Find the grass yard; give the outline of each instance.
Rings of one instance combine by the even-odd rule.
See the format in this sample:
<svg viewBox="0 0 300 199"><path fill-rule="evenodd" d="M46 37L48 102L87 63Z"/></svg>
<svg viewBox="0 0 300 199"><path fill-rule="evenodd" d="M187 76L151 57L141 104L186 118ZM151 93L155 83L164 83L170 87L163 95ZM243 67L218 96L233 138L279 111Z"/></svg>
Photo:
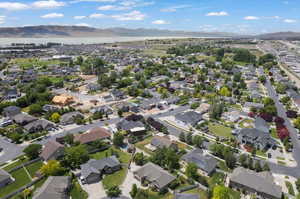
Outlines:
<svg viewBox="0 0 300 199"><path fill-rule="evenodd" d="M277 160L277 162L280 166L281 165L285 166L287 164L283 161L279 160Z"/></svg>
<svg viewBox="0 0 300 199"><path fill-rule="evenodd" d="M72 187L70 191L70 195L72 199L86 199L88 198L88 194L83 190L77 180L78 179L74 179L72 183Z"/></svg>
<svg viewBox="0 0 300 199"><path fill-rule="evenodd" d="M188 191L182 193L193 194L198 194L199 195L201 199L208 199L208 193L205 191L201 189L198 188L192 189Z"/></svg>
<svg viewBox="0 0 300 199"><path fill-rule="evenodd" d="M228 127L222 126L224 125L214 124L210 123L209 126L209 130L213 135L218 136L225 138L233 138L233 136L231 132L232 132L232 129Z"/></svg>
<svg viewBox="0 0 300 199"><path fill-rule="evenodd" d="M106 175L102 181L103 185L105 189L108 189L113 186L117 186L121 185L124 181L126 177L127 173L127 168L122 168L122 169L112 174L108 175Z"/></svg>
<svg viewBox="0 0 300 199"><path fill-rule="evenodd" d="M208 180L209 186L212 187L216 185L224 184L224 182L225 174L217 172L215 172Z"/></svg>
<svg viewBox="0 0 300 199"><path fill-rule="evenodd" d="M145 146L150 143L151 143L151 141L153 137L151 137L153 136L149 137L142 141L135 144L135 146L143 151L144 151L149 154L153 154L153 152L147 148Z"/></svg>
<svg viewBox="0 0 300 199"><path fill-rule="evenodd" d="M231 172L231 171L230 167L229 169L225 162L221 161L219 161L218 165L219 169L220 169L226 172Z"/></svg>
<svg viewBox="0 0 300 199"><path fill-rule="evenodd" d="M26 167L27 171L28 171L32 178L34 178L37 171L43 166L43 162L42 161L38 161L36 162L31 164L27 166Z"/></svg>
<svg viewBox="0 0 300 199"><path fill-rule="evenodd" d="M252 128L253 126L253 120L247 119L243 120L239 123L239 125L242 129L243 128Z"/></svg>
<svg viewBox="0 0 300 199"><path fill-rule="evenodd" d="M271 136L276 139L279 139L279 137L278 137L276 129L272 128L271 131Z"/></svg>
<svg viewBox="0 0 300 199"><path fill-rule="evenodd" d="M56 60L40 60L36 58L16 58L18 59L14 59L10 62L13 64L16 64L20 66L21 70L22 68L26 69L33 68L35 66L47 67L49 65L56 65L60 64L60 61Z"/></svg>
<svg viewBox="0 0 300 199"><path fill-rule="evenodd" d="M291 182L287 181L285 181L286 186L288 190L288 193L291 195L295 196L295 191L294 193L293 184L292 186Z"/></svg>
<svg viewBox="0 0 300 199"><path fill-rule="evenodd" d="M90 155L91 158L94 159L98 160L112 155L112 151L116 152L118 155L118 159L119 159L121 163L129 163L131 156L129 153L121 151L121 150L114 147L112 147L108 149L100 152L95 153Z"/></svg>
<svg viewBox="0 0 300 199"><path fill-rule="evenodd" d="M261 150L257 150L256 153L256 155L263 156L263 157L267 157L267 156L266 152Z"/></svg>
<svg viewBox="0 0 300 199"><path fill-rule="evenodd" d="M3 168L5 171L8 171L20 165L29 161L28 158L22 157L20 158L19 158L16 162L9 164Z"/></svg>
<svg viewBox="0 0 300 199"><path fill-rule="evenodd" d="M7 195L8 194L13 192L25 185L31 182L31 180L24 169L25 168L21 168L11 173L12 177L16 180L14 182L2 188L1 189L0 194L0 198Z"/></svg>

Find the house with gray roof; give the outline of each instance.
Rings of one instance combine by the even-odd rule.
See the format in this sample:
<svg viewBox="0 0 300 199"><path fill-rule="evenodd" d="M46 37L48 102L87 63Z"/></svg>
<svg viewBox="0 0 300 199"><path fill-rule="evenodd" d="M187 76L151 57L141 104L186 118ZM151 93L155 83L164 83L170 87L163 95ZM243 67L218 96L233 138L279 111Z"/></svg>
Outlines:
<svg viewBox="0 0 300 199"><path fill-rule="evenodd" d="M174 197L174 199L200 199L199 195L197 194L190 194L180 193L176 193Z"/></svg>
<svg viewBox="0 0 300 199"><path fill-rule="evenodd" d="M27 114L23 113L19 113L19 114L13 116L12 119L14 122L18 124L23 126L28 124L29 123L37 120L37 118Z"/></svg>
<svg viewBox="0 0 300 199"><path fill-rule="evenodd" d="M40 120L36 120L24 126L24 128L27 132L32 133L40 131L47 130L47 131L51 130L55 128L55 124L46 120L42 119L38 119Z"/></svg>
<svg viewBox="0 0 300 199"><path fill-rule="evenodd" d="M50 176L45 182L42 187L38 189L36 194L34 194L33 199L68 199L69 197L68 193L71 185L71 178L68 176Z"/></svg>
<svg viewBox="0 0 300 199"><path fill-rule="evenodd" d="M75 123L76 118L82 118L83 120L84 116L84 115L77 111L75 111L73 112L65 113L65 114L61 116L60 121L61 124L63 125L67 125Z"/></svg>
<svg viewBox="0 0 300 199"><path fill-rule="evenodd" d="M210 175L216 170L217 164L218 163L216 159L209 155L208 154L204 155L202 150L200 149L194 149L194 150L182 156L181 160L186 164L189 163L194 163L198 168L198 172L202 174L203 175L209 176Z"/></svg>
<svg viewBox="0 0 300 199"><path fill-rule="evenodd" d="M81 165L80 167L81 169L81 174L80 178L83 183L85 183L89 184L99 182L104 174L111 174L121 169L121 165L119 161L116 156L109 156L111 157L104 158L99 160L91 159L86 163Z"/></svg>
<svg viewBox="0 0 300 199"><path fill-rule="evenodd" d="M137 121L122 119L124 120L122 120L116 124L117 129L120 130L126 131L135 135L138 135L144 133L146 130L146 128L143 122L139 121Z"/></svg>
<svg viewBox="0 0 300 199"><path fill-rule="evenodd" d="M14 181L14 180L10 174L6 171L2 169L0 169L0 188L4 187Z"/></svg>
<svg viewBox="0 0 300 199"><path fill-rule="evenodd" d="M250 109L253 108L260 109L264 108L264 105L260 103L249 102L245 102L245 104L243 106L243 111L248 112L250 112Z"/></svg>
<svg viewBox="0 0 300 199"><path fill-rule="evenodd" d="M179 149L178 148L177 144L169 139L168 137L164 136L154 136L152 139L150 144L156 149L162 148L166 147L164 148L171 148L175 150Z"/></svg>
<svg viewBox="0 0 300 199"><path fill-rule="evenodd" d="M229 186L238 190L246 191L250 194L256 194L256 195L265 199L280 199L282 196L282 192L281 187L274 182L274 179L270 172L260 172L258 173L254 171L240 167L234 169L233 173L229 176Z"/></svg>
<svg viewBox="0 0 300 199"><path fill-rule="evenodd" d="M270 127L264 119L260 117L256 117L254 124L255 128L265 133L269 133L269 131Z"/></svg>
<svg viewBox="0 0 300 199"><path fill-rule="evenodd" d="M175 117L176 121L177 121L183 125L194 126L199 123L202 119L202 115L201 114L194 111L186 111L188 112L179 113L175 115Z"/></svg>
<svg viewBox="0 0 300 199"><path fill-rule="evenodd" d="M273 148L277 146L277 142L271 137L270 133L266 133L259 130L255 128L246 128L239 130L238 135L237 137L239 142L242 144L251 145L260 150L266 150L270 148Z"/></svg>
<svg viewBox="0 0 300 199"><path fill-rule="evenodd" d="M4 108L2 112L2 114L6 117L10 117L10 118L20 113L21 113L21 108L16 106L9 106L5 108Z"/></svg>
<svg viewBox="0 0 300 199"><path fill-rule="evenodd" d="M50 140L44 145L41 153L40 156L44 161L53 160L55 160L63 156L64 152L64 147L63 145L59 143L54 140Z"/></svg>
<svg viewBox="0 0 300 199"><path fill-rule="evenodd" d="M149 162L136 171L134 171L134 175L136 179L142 182L142 183L146 181L149 182L149 186L150 186L158 190L161 190L168 187L168 185L176 179L176 178L167 171L157 165L156 165L151 162Z"/></svg>

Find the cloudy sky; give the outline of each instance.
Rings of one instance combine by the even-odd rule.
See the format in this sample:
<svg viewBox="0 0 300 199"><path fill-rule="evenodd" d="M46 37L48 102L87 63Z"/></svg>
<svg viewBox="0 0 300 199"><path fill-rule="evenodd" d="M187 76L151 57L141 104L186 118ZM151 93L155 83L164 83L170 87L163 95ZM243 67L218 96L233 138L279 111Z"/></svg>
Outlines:
<svg viewBox="0 0 300 199"><path fill-rule="evenodd" d="M116 27L139 28L155 28L175 30L200 31L221 31L254 34L279 31L300 31L300 5L299 0L44 0L40 1L28 0L0 0L0 26L5 27L37 25L83 25L101 28Z"/></svg>

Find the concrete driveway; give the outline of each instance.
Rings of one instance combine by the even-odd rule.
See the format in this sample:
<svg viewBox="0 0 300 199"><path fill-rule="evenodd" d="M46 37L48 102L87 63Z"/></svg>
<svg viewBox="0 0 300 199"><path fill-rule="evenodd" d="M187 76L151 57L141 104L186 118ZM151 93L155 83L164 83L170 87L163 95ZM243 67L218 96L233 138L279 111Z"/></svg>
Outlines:
<svg viewBox="0 0 300 199"><path fill-rule="evenodd" d="M105 189L104 190L101 180L100 182L91 184L86 184L82 185L81 182L79 182L82 187L82 189L86 191L87 192L89 196L88 199L98 199L106 196Z"/></svg>
<svg viewBox="0 0 300 199"><path fill-rule="evenodd" d="M23 154L23 152L22 152L25 147L26 146L22 146L12 143L11 143L4 139L4 137L0 136L0 148L3 148L3 150L0 154L0 164L4 163L17 157Z"/></svg>
<svg viewBox="0 0 300 199"><path fill-rule="evenodd" d="M131 163L131 168L128 170L126 178L123 183L120 187L120 188L122 191L122 195L129 197L131 197L130 194L129 194L132 188L133 184L135 184L138 186L136 187L141 187L141 183L136 179L134 177L133 172L139 169L141 167L134 164L136 163Z"/></svg>

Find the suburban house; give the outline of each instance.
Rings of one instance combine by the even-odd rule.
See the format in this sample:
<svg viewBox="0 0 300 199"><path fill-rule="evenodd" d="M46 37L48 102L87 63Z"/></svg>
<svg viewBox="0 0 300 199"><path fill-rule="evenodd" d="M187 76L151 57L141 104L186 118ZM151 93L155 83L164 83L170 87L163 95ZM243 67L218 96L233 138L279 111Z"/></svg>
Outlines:
<svg viewBox="0 0 300 199"><path fill-rule="evenodd" d="M267 150L267 149L276 147L277 145L276 141L273 139L269 133L265 133L257 129L253 128L243 128L245 129L241 129L238 133L238 141L242 144L251 145L260 150Z"/></svg>
<svg viewBox="0 0 300 199"><path fill-rule="evenodd" d="M116 124L117 129L125 131L134 135L140 135L147 131L146 130L144 123L140 121L136 121L123 119L123 120Z"/></svg>
<svg viewBox="0 0 300 199"><path fill-rule="evenodd" d="M175 150L179 149L178 148L178 147L176 143L172 141L166 136L154 136L151 141L149 148L153 151L154 151L157 149L166 147L164 148L171 148Z"/></svg>
<svg viewBox="0 0 300 199"><path fill-rule="evenodd" d="M80 134L76 134L74 137L74 141L77 142L77 141L81 143L82 144L88 144L97 140L99 140L110 139L111 135L111 133L107 130L103 128L99 127L95 127L91 129L88 132Z"/></svg>
<svg viewBox="0 0 300 199"><path fill-rule="evenodd" d="M24 126L24 128L27 132L32 133L40 131L47 130L47 131L51 130L55 128L55 124L46 120L42 119L38 119L40 120L36 120Z"/></svg>
<svg viewBox="0 0 300 199"><path fill-rule="evenodd" d="M211 106L210 104L206 103L201 103L203 104L199 104L201 105L195 110L201 114L207 113L209 110Z"/></svg>
<svg viewBox="0 0 300 199"><path fill-rule="evenodd" d="M199 195L197 194L191 194L179 193L175 193L174 199L200 199Z"/></svg>
<svg viewBox="0 0 300 199"><path fill-rule="evenodd" d="M111 91L111 94L114 100L121 100L126 98L126 97L123 91L115 89L116 90Z"/></svg>
<svg viewBox="0 0 300 199"><path fill-rule="evenodd" d="M251 112L251 108L261 109L264 108L264 105L260 103L249 102L245 102L245 104L243 106L243 111L244 111L248 113L249 112Z"/></svg>
<svg viewBox="0 0 300 199"><path fill-rule="evenodd" d="M266 121L262 118L261 117L257 117L255 120L254 124L256 129L257 129L265 133L269 133L270 132L269 130L270 128Z"/></svg>
<svg viewBox="0 0 300 199"><path fill-rule="evenodd" d="M226 120L227 121L233 122L237 122L241 119L241 115L240 111L234 110L226 112L225 111L222 115L222 119Z"/></svg>
<svg viewBox="0 0 300 199"><path fill-rule="evenodd" d="M113 114L113 109L107 105L102 105L104 106L99 106L91 109L90 111L91 113L102 112L100 113L105 114L109 115Z"/></svg>
<svg viewBox="0 0 300 199"><path fill-rule="evenodd" d="M14 122L18 124L23 126L29 124L29 123L37 120L38 119L30 115L24 113L20 113L18 114L13 116L12 119Z"/></svg>
<svg viewBox="0 0 300 199"><path fill-rule="evenodd" d="M60 107L55 105L53 105L47 104L43 106L42 109L44 112L55 112L60 110Z"/></svg>
<svg viewBox="0 0 300 199"><path fill-rule="evenodd" d="M202 119L202 115L199 113L192 111L186 111L188 112L179 113L175 115L175 117L176 121L183 125L188 126L194 126L199 123Z"/></svg>
<svg viewBox="0 0 300 199"><path fill-rule="evenodd" d="M2 113L5 117L9 117L10 118L20 113L21 113L21 108L20 108L16 106L9 106L5 108L4 108L2 112Z"/></svg>
<svg viewBox="0 0 300 199"><path fill-rule="evenodd" d="M72 96L64 95L57 95L59 96L54 96L52 100L53 103L61 106L65 106L73 102L73 98Z"/></svg>
<svg viewBox="0 0 300 199"><path fill-rule="evenodd" d="M216 169L218 161L209 155L204 155L202 150L200 149L194 149L194 150L182 156L181 160L184 162L182 163L186 165L189 163L194 163L198 168L198 172L203 175L208 176L210 176Z"/></svg>
<svg viewBox="0 0 300 199"><path fill-rule="evenodd" d="M241 190L249 193L250 194L255 194L260 197L267 199L278 199L282 198L282 192L281 187L274 183L274 179L270 172L260 172L258 173L254 171L240 167L235 169L234 169L233 173L229 176L229 186L238 190Z"/></svg>
<svg viewBox="0 0 300 199"><path fill-rule="evenodd" d="M110 174L115 172L121 169L121 165L119 161L116 156L109 156L111 157L104 158L99 160L91 159L86 163L81 165L81 174L80 178L83 183L85 183L89 184L99 182L103 175L104 174Z"/></svg>
<svg viewBox="0 0 300 199"><path fill-rule="evenodd" d="M41 153L40 156L44 161L55 160L63 156L64 152L64 146L61 144L53 140L50 140L44 145Z"/></svg>
<svg viewBox="0 0 300 199"><path fill-rule="evenodd" d="M4 187L14 181L14 180L10 174L6 171L2 169L0 169L0 188Z"/></svg>
<svg viewBox="0 0 300 199"><path fill-rule="evenodd" d="M79 118L83 119L84 117L84 115L77 111L73 111L75 112L71 112L63 114L60 119L60 123L63 125L67 125L75 123L75 121L78 117Z"/></svg>
<svg viewBox="0 0 300 199"><path fill-rule="evenodd" d="M44 183L42 187L38 189L36 194L34 194L33 199L68 199L69 197L68 195L69 189L71 185L71 178L68 176L50 176Z"/></svg>
<svg viewBox="0 0 300 199"><path fill-rule="evenodd" d="M136 179L142 182L142 183L146 181L149 182L149 186L150 186L158 190L161 190L168 187L168 185L176 179L176 178L167 171L157 165L154 164L150 162L146 164L139 169L133 172Z"/></svg>

